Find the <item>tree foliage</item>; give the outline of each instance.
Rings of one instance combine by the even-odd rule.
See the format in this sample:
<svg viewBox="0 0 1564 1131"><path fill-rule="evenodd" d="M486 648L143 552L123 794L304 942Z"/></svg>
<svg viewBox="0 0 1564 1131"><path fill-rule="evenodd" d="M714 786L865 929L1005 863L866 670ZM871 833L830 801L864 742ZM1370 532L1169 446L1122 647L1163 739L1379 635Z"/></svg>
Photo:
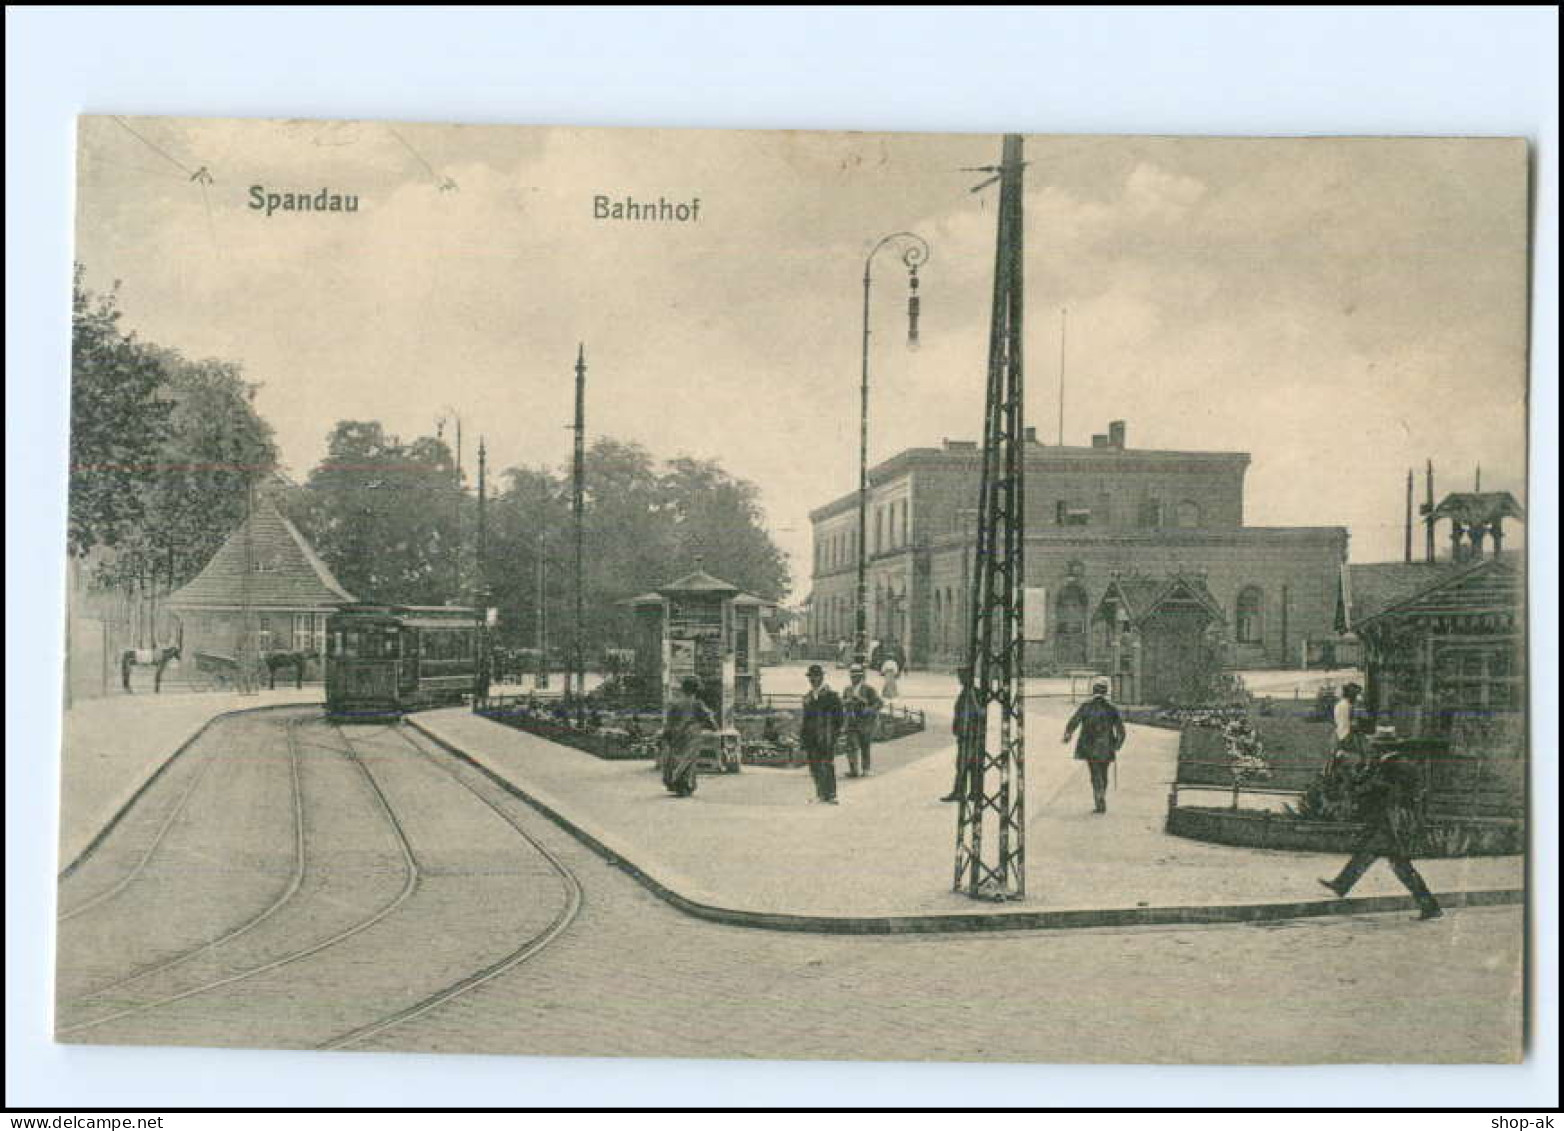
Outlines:
<svg viewBox="0 0 1564 1131"><path fill-rule="evenodd" d="M586 452L582 541L584 642L588 650L627 642L629 615L621 603L700 568L757 595L780 600L789 585L785 559L764 529L757 487L731 476L716 463L681 457L659 464L643 446L601 437ZM538 560L543 555L549 647L556 655L572 646L575 628L575 531L571 506L571 472L568 466L554 471L544 467L510 469L489 507L486 576L504 635L516 644L535 645L538 625Z"/></svg>
<svg viewBox="0 0 1564 1131"><path fill-rule="evenodd" d="M197 572L244 517L248 484L270 473L277 455L271 427L256 412L253 402L258 386L245 379L237 363L214 359L190 361L177 351L141 341L120 329L117 291L97 296L86 289L78 266L73 301L72 463L69 550L79 556L97 550L97 581L116 586L137 577L178 584Z"/></svg>
<svg viewBox="0 0 1564 1131"><path fill-rule="evenodd" d="M466 520L460 511L468 504L457 484L451 450L439 439L424 436L405 444L374 421L342 421L329 433L326 457L312 472L304 489L291 495L286 504L292 518L344 586L359 599L408 604L440 604L467 597L461 585L458 531Z"/></svg>
<svg viewBox="0 0 1564 1131"><path fill-rule="evenodd" d="M121 328L117 285L108 294L96 294L85 288L83 267L78 264L74 272L72 302L72 361L68 551L82 557L96 547L113 547L140 528L145 518L145 490L153 479L164 444L173 403L163 397L164 372L155 353Z"/></svg>

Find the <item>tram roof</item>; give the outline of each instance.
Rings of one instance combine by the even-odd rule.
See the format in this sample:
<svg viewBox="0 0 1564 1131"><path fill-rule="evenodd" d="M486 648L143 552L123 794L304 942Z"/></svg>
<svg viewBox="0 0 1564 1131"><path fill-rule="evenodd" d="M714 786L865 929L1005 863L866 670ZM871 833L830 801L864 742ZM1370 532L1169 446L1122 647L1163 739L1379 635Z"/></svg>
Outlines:
<svg viewBox="0 0 1564 1131"><path fill-rule="evenodd" d="M456 606L432 606L398 605L356 602L340 604L333 616L369 620L392 620L415 625L430 624L472 623L478 616L476 608Z"/></svg>

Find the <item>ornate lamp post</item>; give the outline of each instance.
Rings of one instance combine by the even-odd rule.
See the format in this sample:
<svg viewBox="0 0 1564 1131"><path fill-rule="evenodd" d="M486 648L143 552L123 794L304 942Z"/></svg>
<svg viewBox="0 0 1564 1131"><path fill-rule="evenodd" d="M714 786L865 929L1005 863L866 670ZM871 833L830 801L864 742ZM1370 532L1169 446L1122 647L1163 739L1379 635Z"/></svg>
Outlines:
<svg viewBox="0 0 1564 1131"><path fill-rule="evenodd" d="M859 664L868 662L867 595L868 426L869 382L870 303L873 258L884 248L895 245L900 251L900 258L908 270L909 286L908 309L908 347L917 347L920 309L918 270L931 257L931 249L923 238L913 233L902 231L885 236L877 243L866 258L863 279L863 310L858 549L856 588L854 657Z"/></svg>

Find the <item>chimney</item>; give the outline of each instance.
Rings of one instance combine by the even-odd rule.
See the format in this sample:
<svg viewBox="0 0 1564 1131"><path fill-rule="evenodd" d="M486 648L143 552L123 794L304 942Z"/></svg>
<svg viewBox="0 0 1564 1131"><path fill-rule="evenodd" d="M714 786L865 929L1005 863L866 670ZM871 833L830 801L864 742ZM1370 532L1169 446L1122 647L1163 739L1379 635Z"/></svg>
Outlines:
<svg viewBox="0 0 1564 1131"><path fill-rule="evenodd" d="M1109 447L1109 436L1102 434L1094 434L1092 437L1092 447L1095 449L1105 449Z"/></svg>
<svg viewBox="0 0 1564 1131"><path fill-rule="evenodd" d="M1120 420L1109 423L1108 446L1123 450L1126 445L1126 421Z"/></svg>

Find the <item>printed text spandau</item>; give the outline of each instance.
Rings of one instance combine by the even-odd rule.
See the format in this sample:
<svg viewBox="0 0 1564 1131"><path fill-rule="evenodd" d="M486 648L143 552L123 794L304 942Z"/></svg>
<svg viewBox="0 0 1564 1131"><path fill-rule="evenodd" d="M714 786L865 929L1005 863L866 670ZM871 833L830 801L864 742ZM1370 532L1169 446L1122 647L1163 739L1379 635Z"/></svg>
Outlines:
<svg viewBox="0 0 1564 1131"><path fill-rule="evenodd" d="M359 198L357 194L343 193L329 187L322 187L317 190L301 189L278 191L270 189L263 185L251 185L248 191L248 209L270 217L276 212L353 213L359 211Z"/></svg>

